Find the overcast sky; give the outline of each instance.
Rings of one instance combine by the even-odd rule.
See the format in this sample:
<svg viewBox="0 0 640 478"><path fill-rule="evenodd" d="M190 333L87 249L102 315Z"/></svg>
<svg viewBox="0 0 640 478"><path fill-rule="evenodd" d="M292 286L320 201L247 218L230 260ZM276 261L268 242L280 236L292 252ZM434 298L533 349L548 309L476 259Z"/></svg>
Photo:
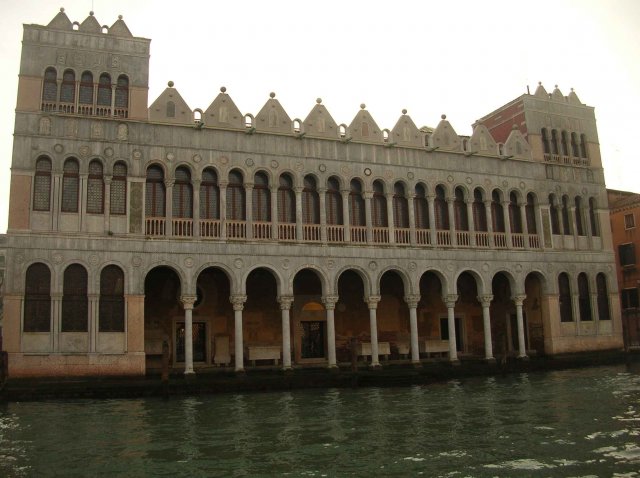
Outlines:
<svg viewBox="0 0 640 478"><path fill-rule="evenodd" d="M151 39L149 103L153 102L171 80L192 109L206 109L223 85L242 113L257 113L273 91L291 117L304 119L319 96L337 123L350 123L363 102L381 128L393 128L404 107L418 126L437 124L443 112L459 134L471 135L471 123L484 115L542 83L550 93L556 84L566 97L572 86L582 102L595 107L607 187L638 192L639 157L635 146L640 135L640 0L471 1L366 1L346 0L290 1L238 0L232 1L196 0L169 1L161 0L0 0L0 68L4 93L0 105L0 233L6 230L14 116L23 23L47 25L63 6L70 20L82 22L93 8L99 24L111 26L121 14L133 35Z"/></svg>

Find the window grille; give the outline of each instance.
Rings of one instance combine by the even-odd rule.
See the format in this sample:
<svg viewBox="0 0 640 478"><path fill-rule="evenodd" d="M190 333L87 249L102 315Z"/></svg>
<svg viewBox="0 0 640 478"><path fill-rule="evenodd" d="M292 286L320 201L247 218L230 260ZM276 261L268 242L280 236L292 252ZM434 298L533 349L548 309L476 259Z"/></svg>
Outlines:
<svg viewBox="0 0 640 478"><path fill-rule="evenodd" d="M208 168L203 171L201 184L200 187L200 219L219 219L219 191L216 171L210 168Z"/></svg>
<svg viewBox="0 0 640 478"><path fill-rule="evenodd" d="M61 332L88 332L88 309L87 286L87 272L80 264L72 264L65 270L63 278L63 294L62 305L61 328Z"/></svg>
<svg viewBox="0 0 640 478"><path fill-rule="evenodd" d="M111 105L112 96L111 79L109 75L105 73L102 73L99 78L97 101L97 105L110 107Z"/></svg>
<svg viewBox="0 0 640 478"><path fill-rule="evenodd" d="M527 230L528 234L537 234L537 230L535 214L535 202L534 197L530 192L527 196L527 201L525 207L525 214L526 218Z"/></svg>
<svg viewBox="0 0 640 478"><path fill-rule="evenodd" d="M397 183L394 185L393 206L393 212L394 226L400 228L408 228L409 226L408 202L405 196L405 189L403 183Z"/></svg>
<svg viewBox="0 0 640 478"><path fill-rule="evenodd" d="M481 189L476 189L474 192L473 212L474 218L474 226L476 231L480 232L484 232L488 231L488 224L486 212L486 208L484 204L482 193Z"/></svg>
<svg viewBox="0 0 640 478"><path fill-rule="evenodd" d="M271 221L271 192L269 188L268 179L265 173L260 172L255 174L254 179L253 195L252 199L253 203L253 220L260 222L267 222Z"/></svg>
<svg viewBox="0 0 640 478"><path fill-rule="evenodd" d="M69 212L78 213L79 182L79 167L78 162L74 159L68 159L64 164L62 191L62 212Z"/></svg>
<svg viewBox="0 0 640 478"><path fill-rule="evenodd" d="M99 161L95 160L89 164L89 171L87 189L87 213L102 214L104 211L104 191L103 170L102 165Z"/></svg>
<svg viewBox="0 0 640 478"><path fill-rule="evenodd" d="M114 165L112 180L110 190L110 214L118 215L122 215L126 214L126 203L127 181L127 166L123 163L119 162Z"/></svg>
<svg viewBox="0 0 640 478"><path fill-rule="evenodd" d="M120 108L128 108L129 79L124 75L120 75L118 78L115 96L115 107Z"/></svg>
<svg viewBox="0 0 640 478"><path fill-rule="evenodd" d="M522 225L522 219L521 215L520 208L517 201L517 196L513 191L510 195L509 210L510 227L512 233L519 234L523 232Z"/></svg>
<svg viewBox="0 0 640 478"><path fill-rule="evenodd" d="M326 209L326 220L329 225L343 225L342 197L339 188L339 181L335 178L330 178L327 182L327 188L325 205Z"/></svg>
<svg viewBox="0 0 640 478"><path fill-rule="evenodd" d="M449 221L448 208L445 197L445 192L443 186L436 186L436 195L434 200L435 212L435 220L436 228L440 230L447 230L450 228Z"/></svg>
<svg viewBox="0 0 640 478"><path fill-rule="evenodd" d="M147 170L146 186L145 209L147 217L165 217L165 193L164 174L162 169L158 166L150 166Z"/></svg>
<svg viewBox="0 0 640 478"><path fill-rule="evenodd" d="M227 218L231 220L245 220L246 215L245 204L245 193L243 183L243 179L240 173L234 170L229 173L229 180L227 188Z"/></svg>
<svg viewBox="0 0 640 478"><path fill-rule="evenodd" d="M455 226L456 230L463 231L469 231L467 208L464 199L464 194L461 188L456 188L455 192L454 207L454 212Z"/></svg>
<svg viewBox="0 0 640 478"><path fill-rule="evenodd" d="M99 332L125 332L125 321L124 313L125 309L124 292L124 273L119 267L112 265L108 265L101 271L100 282L99 315Z"/></svg>
<svg viewBox="0 0 640 478"><path fill-rule="evenodd" d="M178 167L175 172L175 181L172 194L173 207L172 209L174 218L193 218L193 192L191 182L191 176L189 170L183 167Z"/></svg>
<svg viewBox="0 0 640 478"><path fill-rule="evenodd" d="M357 227L366 226L365 206L363 197L362 196L362 187L359 181L355 180L351 180L350 187L349 200L350 224Z"/></svg>
<svg viewBox="0 0 640 478"><path fill-rule="evenodd" d="M415 188L414 209L415 217L415 227L418 229L427 229L430 227L429 222L429 213L428 204L425 193L425 188L421 185L417 185Z"/></svg>
<svg viewBox="0 0 640 478"><path fill-rule="evenodd" d="M302 201L303 223L308 224L319 224L320 222L319 199L315 179L311 176L306 176L304 179L304 185L302 195Z"/></svg>
<svg viewBox="0 0 640 478"><path fill-rule="evenodd" d="M278 221L282 223L296 223L295 214L295 195L292 186L292 179L287 175L282 174L279 179L278 198Z"/></svg>
<svg viewBox="0 0 640 478"><path fill-rule="evenodd" d="M84 72L81 76L80 88L79 97L79 103L84 104L93 104L93 75L89 72Z"/></svg>
<svg viewBox="0 0 640 478"><path fill-rule="evenodd" d="M500 200L500 196L497 190L493 190L492 197L491 207L492 211L493 231L502 233L506 232L505 227L504 211Z"/></svg>
<svg viewBox="0 0 640 478"><path fill-rule="evenodd" d="M60 102L71 103L75 103L75 73L71 70L66 70L63 75L63 79L60 92Z"/></svg>
<svg viewBox="0 0 640 478"><path fill-rule="evenodd" d="M45 265L41 263L34 263L28 267L26 272L25 283L24 314L23 327L24 332L50 332L51 322L51 301L50 292L51 276L49 268Z"/></svg>
<svg viewBox="0 0 640 478"><path fill-rule="evenodd" d="M44 101L53 102L57 101L57 73L55 68L50 67L46 69L44 77L42 99Z"/></svg>
<svg viewBox="0 0 640 478"><path fill-rule="evenodd" d="M34 202L33 209L37 211L50 211L51 183L51 161L47 158L39 158L36 163L36 168L34 180Z"/></svg>
<svg viewBox="0 0 640 478"><path fill-rule="evenodd" d="M388 227L387 206L382 183L376 180L373 184L372 213L373 227Z"/></svg>

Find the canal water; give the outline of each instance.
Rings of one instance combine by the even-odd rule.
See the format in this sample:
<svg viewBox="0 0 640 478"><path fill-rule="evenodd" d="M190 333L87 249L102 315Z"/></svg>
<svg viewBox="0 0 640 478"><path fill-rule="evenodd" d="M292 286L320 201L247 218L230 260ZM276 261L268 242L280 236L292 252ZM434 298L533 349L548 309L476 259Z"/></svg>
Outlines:
<svg viewBox="0 0 640 478"><path fill-rule="evenodd" d="M339 477L343 476L516 477L640 477L640 365L632 365L466 379L414 387L307 390L287 392L227 394L169 399L93 400L11 403L0 405L0 476L56 476L199 477L270 476Z"/></svg>

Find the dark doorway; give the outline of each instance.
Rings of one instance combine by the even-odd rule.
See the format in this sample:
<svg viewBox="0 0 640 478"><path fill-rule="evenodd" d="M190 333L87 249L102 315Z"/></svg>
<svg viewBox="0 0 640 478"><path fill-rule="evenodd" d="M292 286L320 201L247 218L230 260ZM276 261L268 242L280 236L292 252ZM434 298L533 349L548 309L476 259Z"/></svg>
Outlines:
<svg viewBox="0 0 640 478"><path fill-rule="evenodd" d="M203 322L193 322L192 327L193 353L193 362L206 362L206 324ZM176 362L185 362L185 326L184 322L178 322L176 330Z"/></svg>
<svg viewBox="0 0 640 478"><path fill-rule="evenodd" d="M301 334L301 356L303 359L312 358L325 358L325 322L319 321L303 321L301 324L302 333Z"/></svg>
<svg viewBox="0 0 640 478"><path fill-rule="evenodd" d="M462 334L462 320L456 316L455 321L455 327L456 349L459 352L464 352L464 346ZM448 318L440 318L441 338L443 340L449 340Z"/></svg>

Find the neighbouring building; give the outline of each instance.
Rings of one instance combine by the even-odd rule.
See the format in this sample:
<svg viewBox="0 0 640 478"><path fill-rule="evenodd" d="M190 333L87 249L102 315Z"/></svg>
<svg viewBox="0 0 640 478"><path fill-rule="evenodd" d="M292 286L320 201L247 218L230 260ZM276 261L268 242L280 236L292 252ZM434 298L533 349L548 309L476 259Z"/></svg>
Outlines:
<svg viewBox="0 0 640 478"><path fill-rule="evenodd" d="M350 361L351 346L374 367L385 359L417 363L437 354L449 360L554 354L623 348L622 328L606 192L593 107L584 106L573 91L564 97L557 87L549 95L542 85L477 121L470 136L459 136L444 114L434 128L418 128L405 109L392 129L381 129L363 103L350 124L336 122L319 98L304 119L290 117L273 93L256 115L241 113L224 87L207 108L190 109L172 82L149 106L148 99L150 40L133 36L121 17L107 28L91 14L82 23L71 22L62 9L47 26L24 25L12 163L5 289L4 342L11 376L141 374L160 366L163 344L169 345L172 366L188 373L206 366L248 367L275 362L286 368L308 364L331 367Z"/></svg>
<svg viewBox="0 0 640 478"><path fill-rule="evenodd" d="M640 274L636 257L636 250L640 250L640 235L637 231L636 225L640 218L640 194L636 193L607 189L608 196L613 244L616 255L616 261L617 277L620 290L620 299L622 307L622 315L625 345L627 347L640 347L640 316L638 287L640 283Z"/></svg>

